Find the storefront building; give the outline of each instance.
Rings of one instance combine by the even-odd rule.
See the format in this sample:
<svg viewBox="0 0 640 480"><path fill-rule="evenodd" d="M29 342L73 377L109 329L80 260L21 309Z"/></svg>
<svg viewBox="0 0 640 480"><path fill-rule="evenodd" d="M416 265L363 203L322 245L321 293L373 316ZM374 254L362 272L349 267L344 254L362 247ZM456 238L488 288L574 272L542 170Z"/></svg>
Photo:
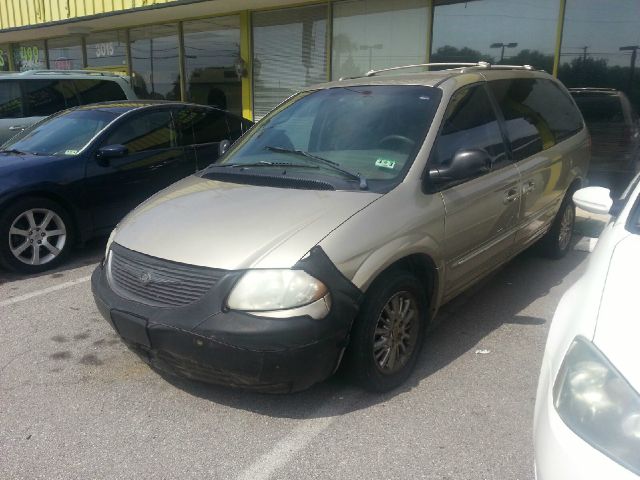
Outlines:
<svg viewBox="0 0 640 480"><path fill-rule="evenodd" d="M533 65L556 75L570 87L608 87L624 91L638 108L640 104L640 76L635 75L635 62L640 43L640 0L333 0L329 1L243 0L0 0L0 71L93 69L115 72L127 76L140 98L183 100L219 106L256 121L285 98L301 88L328 80L360 75L371 69L429 62L469 62L484 60L494 63Z"/></svg>

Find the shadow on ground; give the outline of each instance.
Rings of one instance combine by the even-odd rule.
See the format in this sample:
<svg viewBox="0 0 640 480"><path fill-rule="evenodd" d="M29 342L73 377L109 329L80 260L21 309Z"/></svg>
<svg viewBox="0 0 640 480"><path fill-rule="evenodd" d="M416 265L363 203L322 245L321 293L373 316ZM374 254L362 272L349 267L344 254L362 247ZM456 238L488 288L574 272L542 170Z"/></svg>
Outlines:
<svg viewBox="0 0 640 480"><path fill-rule="evenodd" d="M33 275L28 275L16 273L0 269L0 285L19 280L49 276L53 276L53 278L62 278L66 272L84 266L98 263L102 259L107 239L105 236L88 241L85 245L74 247L70 252L69 256L65 262L57 268Z"/></svg>

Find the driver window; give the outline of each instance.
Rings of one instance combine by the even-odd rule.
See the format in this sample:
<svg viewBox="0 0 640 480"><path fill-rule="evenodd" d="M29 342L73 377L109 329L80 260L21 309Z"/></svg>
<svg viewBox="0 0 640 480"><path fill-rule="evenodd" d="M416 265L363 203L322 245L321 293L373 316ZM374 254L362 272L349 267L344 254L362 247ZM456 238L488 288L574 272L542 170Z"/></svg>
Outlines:
<svg viewBox="0 0 640 480"><path fill-rule="evenodd" d="M113 130L104 141L103 146L119 144L126 146L131 154L132 153L169 148L177 146L177 135L172 120L171 114L169 110L145 112L126 119Z"/></svg>
<svg viewBox="0 0 640 480"><path fill-rule="evenodd" d="M455 153L462 149L484 149L489 153L492 159L492 169L503 167L507 161L504 143L495 113L483 85L475 85L468 87L462 88L453 95L448 106L439 136L434 147L430 160L431 165L446 165L450 163Z"/></svg>

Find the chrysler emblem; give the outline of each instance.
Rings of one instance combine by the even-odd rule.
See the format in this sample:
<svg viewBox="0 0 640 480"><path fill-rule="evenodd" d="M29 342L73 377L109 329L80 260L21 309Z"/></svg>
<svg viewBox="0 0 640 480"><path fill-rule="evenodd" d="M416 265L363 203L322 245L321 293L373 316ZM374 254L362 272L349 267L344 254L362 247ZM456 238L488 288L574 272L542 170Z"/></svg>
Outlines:
<svg viewBox="0 0 640 480"><path fill-rule="evenodd" d="M138 279L142 285L148 285L151 281L151 276L149 272L144 271L139 274Z"/></svg>

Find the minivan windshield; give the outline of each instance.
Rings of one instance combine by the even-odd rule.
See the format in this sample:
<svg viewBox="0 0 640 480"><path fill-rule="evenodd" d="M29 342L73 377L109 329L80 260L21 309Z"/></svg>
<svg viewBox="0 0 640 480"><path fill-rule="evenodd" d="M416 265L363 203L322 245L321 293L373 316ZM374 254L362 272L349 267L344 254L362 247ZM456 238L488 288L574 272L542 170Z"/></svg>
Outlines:
<svg viewBox="0 0 640 480"><path fill-rule="evenodd" d="M287 175L331 183L337 189L364 189L376 191L387 191L401 181L421 147L440 99L440 90L431 87L412 85L369 85L337 87L300 93L277 108L255 126L217 163L208 168L210 172L227 167L224 173L249 171L256 175Z"/></svg>
<svg viewBox="0 0 640 480"><path fill-rule="evenodd" d="M2 145L2 150L9 150L15 152L21 152L39 155L77 155L89 142L97 134L116 118L117 114L102 110L71 110L48 118L28 128Z"/></svg>

